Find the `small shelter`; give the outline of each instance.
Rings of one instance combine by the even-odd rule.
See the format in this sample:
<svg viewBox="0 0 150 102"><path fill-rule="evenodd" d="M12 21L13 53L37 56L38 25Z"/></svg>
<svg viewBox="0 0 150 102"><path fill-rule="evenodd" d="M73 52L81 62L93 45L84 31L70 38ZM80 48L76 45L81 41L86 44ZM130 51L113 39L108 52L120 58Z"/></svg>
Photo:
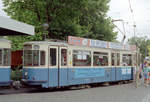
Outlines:
<svg viewBox="0 0 150 102"><path fill-rule="evenodd" d="M34 26L29 25L15 20L5 17L0 16L0 36L4 36L19 35L34 35Z"/></svg>

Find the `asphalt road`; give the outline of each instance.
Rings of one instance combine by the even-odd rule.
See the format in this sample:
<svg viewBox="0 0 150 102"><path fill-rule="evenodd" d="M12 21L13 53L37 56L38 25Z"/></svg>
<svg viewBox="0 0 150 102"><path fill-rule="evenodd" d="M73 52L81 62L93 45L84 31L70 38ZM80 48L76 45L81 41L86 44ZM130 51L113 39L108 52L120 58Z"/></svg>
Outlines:
<svg viewBox="0 0 150 102"><path fill-rule="evenodd" d="M0 102L150 102L146 100L150 99L150 87L141 86L138 88L134 88L136 87L132 83L128 84L116 85L108 86L101 86L92 88L77 90L65 90L47 91L40 91L33 89L35 90L23 90L19 93L20 92L16 93L12 91L10 94L8 90L7 91L3 90L4 91L0 91Z"/></svg>

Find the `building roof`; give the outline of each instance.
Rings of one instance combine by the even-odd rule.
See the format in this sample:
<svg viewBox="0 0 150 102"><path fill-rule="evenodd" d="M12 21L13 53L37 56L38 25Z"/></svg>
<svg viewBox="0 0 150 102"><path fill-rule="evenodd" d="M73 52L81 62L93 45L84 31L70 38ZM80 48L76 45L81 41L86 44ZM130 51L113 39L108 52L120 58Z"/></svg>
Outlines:
<svg viewBox="0 0 150 102"><path fill-rule="evenodd" d="M34 35L34 26L29 25L15 20L8 18L0 16L0 36L16 35Z"/></svg>

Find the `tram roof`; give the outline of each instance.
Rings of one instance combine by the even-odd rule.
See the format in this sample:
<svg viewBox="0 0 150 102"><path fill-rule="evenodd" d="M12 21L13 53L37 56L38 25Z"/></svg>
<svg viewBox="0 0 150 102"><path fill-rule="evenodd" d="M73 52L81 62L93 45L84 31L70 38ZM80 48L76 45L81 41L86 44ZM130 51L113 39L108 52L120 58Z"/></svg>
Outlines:
<svg viewBox="0 0 150 102"><path fill-rule="evenodd" d="M68 46L68 43L64 42L59 42L47 41L30 41L32 42L27 42L23 44L41 44L54 45L59 45Z"/></svg>
<svg viewBox="0 0 150 102"><path fill-rule="evenodd" d="M60 42L50 41L32 41L28 42L25 42L24 45L28 44L26 45L30 44L37 45L44 45L42 44L50 45L63 46L68 46L72 44L68 44L68 43L64 41ZM107 48L103 48L105 49L116 50L128 51L130 50L117 49ZM79 46L77 45L71 45L74 46ZM97 47L91 47L94 48L99 48ZM88 47L86 46L81 46L84 47Z"/></svg>
<svg viewBox="0 0 150 102"><path fill-rule="evenodd" d="M34 26L29 25L15 20L8 18L0 16L0 36L16 35L34 35Z"/></svg>

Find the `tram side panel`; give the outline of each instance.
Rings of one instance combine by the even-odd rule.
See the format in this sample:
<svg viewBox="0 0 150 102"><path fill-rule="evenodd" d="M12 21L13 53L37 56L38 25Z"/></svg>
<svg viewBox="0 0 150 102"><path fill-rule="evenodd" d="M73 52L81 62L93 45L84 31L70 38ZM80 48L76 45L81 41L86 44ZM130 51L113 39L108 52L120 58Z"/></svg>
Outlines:
<svg viewBox="0 0 150 102"><path fill-rule="evenodd" d="M48 57L47 49L48 49L44 44L43 46L37 45L27 44L29 45L24 45L24 50L23 54L24 58L23 63L24 67L23 65L23 77L22 81L26 84L31 85L40 85L45 88L48 88L49 80L48 76L50 75L48 73L49 69L47 65L48 61L46 58L47 55Z"/></svg>
<svg viewBox="0 0 150 102"><path fill-rule="evenodd" d="M9 41L3 40L0 39L0 86L9 86L11 82L10 75L11 77L11 70L10 63L11 55L10 50L11 46Z"/></svg>
<svg viewBox="0 0 150 102"><path fill-rule="evenodd" d="M1 67L0 70L0 86L6 86L10 85L11 81L10 77L11 73L11 68L10 67L8 68Z"/></svg>
<svg viewBox="0 0 150 102"><path fill-rule="evenodd" d="M119 67L121 68L116 68L116 81L127 80L132 80L132 74L133 76L132 67Z"/></svg>

